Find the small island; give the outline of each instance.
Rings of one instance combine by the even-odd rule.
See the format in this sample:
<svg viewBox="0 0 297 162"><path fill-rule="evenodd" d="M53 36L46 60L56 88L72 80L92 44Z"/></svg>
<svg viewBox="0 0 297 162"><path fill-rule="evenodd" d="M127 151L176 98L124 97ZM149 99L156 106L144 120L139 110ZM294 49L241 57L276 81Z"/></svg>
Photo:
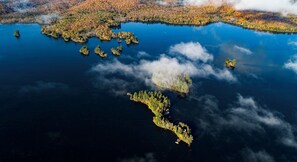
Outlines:
<svg viewBox="0 0 297 162"><path fill-rule="evenodd" d="M178 138L177 142L178 141L182 141L185 142L189 147L193 141L193 137L191 133L191 130L187 124L180 122L177 124L175 124L171 122L166 118L166 114L169 114L170 102L170 100L160 92L155 92L157 91L151 92L144 91L134 92L133 94L129 93L127 94L130 96L130 100L142 103L148 106L148 107L153 113L154 114L153 121L155 124L157 126L164 129L169 130L176 134Z"/></svg>
<svg viewBox="0 0 297 162"><path fill-rule="evenodd" d="M14 36L17 38L21 37L20 36L20 32L21 31L17 30L14 32Z"/></svg>
<svg viewBox="0 0 297 162"><path fill-rule="evenodd" d="M158 87L162 89L166 89L174 91L183 95L185 95L189 93L191 85L192 85L192 81L189 74L184 74L176 75L171 78L164 79L164 77L163 75L158 73L154 73L152 76L152 82Z"/></svg>
<svg viewBox="0 0 297 162"><path fill-rule="evenodd" d="M80 48L80 53L86 56L89 55L89 50L87 46L85 44L84 46Z"/></svg>
<svg viewBox="0 0 297 162"><path fill-rule="evenodd" d="M103 51L99 45L95 47L97 48L94 49L95 54L99 55L101 58L106 58L107 56L107 54Z"/></svg>
<svg viewBox="0 0 297 162"><path fill-rule="evenodd" d="M111 48L111 51L113 55L120 56L121 51L117 48Z"/></svg>
<svg viewBox="0 0 297 162"><path fill-rule="evenodd" d="M226 59L225 62L225 66L230 69L234 69L236 66L236 60L235 59L231 60L232 59Z"/></svg>

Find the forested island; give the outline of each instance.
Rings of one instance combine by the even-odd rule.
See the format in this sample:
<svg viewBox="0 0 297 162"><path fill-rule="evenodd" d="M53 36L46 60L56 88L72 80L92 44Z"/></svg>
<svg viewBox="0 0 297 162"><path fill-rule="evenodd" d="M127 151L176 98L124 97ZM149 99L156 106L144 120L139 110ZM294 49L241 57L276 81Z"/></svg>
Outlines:
<svg viewBox="0 0 297 162"><path fill-rule="evenodd" d="M85 45L80 48L80 53L86 56L89 55L90 52L88 47Z"/></svg>
<svg viewBox="0 0 297 162"><path fill-rule="evenodd" d="M14 32L14 36L17 38L21 37L20 36L20 32L21 31L17 30Z"/></svg>
<svg viewBox="0 0 297 162"><path fill-rule="evenodd" d="M117 48L111 48L112 55L113 54L116 56L120 56L121 53L123 49L122 46L118 46Z"/></svg>
<svg viewBox="0 0 297 162"><path fill-rule="evenodd" d="M193 140L193 137L191 133L191 130L187 124L180 122L176 124L173 123L167 119L165 114L169 114L170 104L170 100L160 92L156 92L138 91L140 92L135 92L132 94L128 93L129 97L130 95L130 100L137 102L140 102L148 106L148 107L153 113L154 114L153 121L157 126L164 129L169 130L176 134L179 140L183 141L184 142L190 146Z"/></svg>
<svg viewBox="0 0 297 162"><path fill-rule="evenodd" d="M99 45L95 47L97 48L94 49L95 54L99 55L101 58L106 58L107 56L107 54L103 51Z"/></svg>
<svg viewBox="0 0 297 162"><path fill-rule="evenodd" d="M225 65L227 68L234 69L236 66L236 60L235 59L231 60L232 59L226 59L225 61Z"/></svg>

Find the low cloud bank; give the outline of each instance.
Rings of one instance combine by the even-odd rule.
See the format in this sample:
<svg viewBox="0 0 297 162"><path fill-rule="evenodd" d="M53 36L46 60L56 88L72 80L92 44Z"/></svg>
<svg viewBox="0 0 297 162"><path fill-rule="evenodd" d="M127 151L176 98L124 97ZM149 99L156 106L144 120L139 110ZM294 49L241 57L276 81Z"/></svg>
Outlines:
<svg viewBox="0 0 297 162"><path fill-rule="evenodd" d="M272 12L277 12L285 14L293 14L297 15L297 5L296 1L290 0L229 0L234 6L236 9L241 10L254 10Z"/></svg>
<svg viewBox="0 0 297 162"><path fill-rule="evenodd" d="M209 4L220 5L225 3L233 5L237 10L253 10L271 12L276 12L284 14L293 14L297 15L297 2L294 0L224 0L220 1L212 0L177 0L176 2L183 5L202 5Z"/></svg>
<svg viewBox="0 0 297 162"><path fill-rule="evenodd" d="M198 112L202 115L201 116L198 121L200 127L204 129L215 136L220 132L227 129L241 131L245 132L249 134L255 132L267 135L266 132L271 131L276 133L269 135L273 138L279 143L283 144L285 146L291 147L297 149L297 143L295 135L293 126L282 118L278 112L274 112L261 106L251 97L244 97L239 94L236 101L225 110L220 110L218 105L218 101L216 97L207 95L202 97L198 98L199 103L203 105L203 110Z"/></svg>
<svg viewBox="0 0 297 162"><path fill-rule="evenodd" d="M166 84L171 83L177 80L180 75L188 74L192 77L207 78L212 78L230 83L234 83L237 82L237 78L227 69L220 69L213 67L209 62L213 61L213 56L211 54L207 53L205 48L198 43L188 42L190 43L181 43L170 47L171 58L167 55L163 54L158 59L154 60L142 60L138 62L127 64L125 64L117 60L111 62L105 63L100 63L92 68L91 72L96 72L98 80L99 85L104 83L108 84L112 81L116 85L108 88L112 88L113 93L119 94L125 94L127 89L135 88L135 80L142 81L147 85L153 85L152 80L153 75L157 76L158 80L162 83ZM144 52L139 52L143 55L148 55ZM125 82L125 78L131 78ZM181 56L185 56L185 58L181 58ZM115 89L119 89L118 91Z"/></svg>
<svg viewBox="0 0 297 162"><path fill-rule="evenodd" d="M15 12L24 13L33 8L33 7L32 3L28 0L19 0L14 2L13 3L11 7L12 7L12 8Z"/></svg>
<svg viewBox="0 0 297 162"><path fill-rule="evenodd" d="M60 17L58 13L52 13L50 14L44 15L40 15L37 20L39 22L37 23L45 24L49 24L53 22L55 20L59 19Z"/></svg>

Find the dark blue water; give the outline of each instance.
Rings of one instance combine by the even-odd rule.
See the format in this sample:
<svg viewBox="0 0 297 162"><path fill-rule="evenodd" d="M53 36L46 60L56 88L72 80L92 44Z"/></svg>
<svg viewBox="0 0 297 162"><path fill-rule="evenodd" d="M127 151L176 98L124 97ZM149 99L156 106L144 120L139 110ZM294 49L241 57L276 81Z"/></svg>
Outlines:
<svg viewBox="0 0 297 162"><path fill-rule="evenodd" d="M131 160L164 161L287 161L297 161L297 110L297 71L284 65L291 61L290 67L297 66L294 56L297 52L297 35L275 34L257 32L221 23L209 25L204 27L170 26L159 24L150 25L137 23L122 24L121 30L134 32L139 38L140 45L124 46L124 51L120 57L116 57L109 53L110 48L118 45L117 41L105 42L92 38L87 43L91 50L90 56L82 56L78 51L82 45L46 37L40 33L40 26L35 24L23 25L0 25L0 161L127 161ZM192 75L193 83L190 94L184 99L169 91L163 92L172 100L172 109L169 118L173 121L183 121L191 126L195 141L190 148L183 144L175 145L175 135L156 127L152 121L152 113L143 105L130 102L125 92L156 89L143 74L151 69L139 70L144 63L158 62L163 57L171 60L176 58L179 64L190 64L199 69L206 64L217 71L224 71L234 77L236 81L225 80L226 74L211 74L204 76L198 72ZM196 60L190 60L181 55L170 53L170 47L182 43L199 43L214 59L206 63ZM93 49L99 44L109 54L107 59L102 59L93 53ZM226 58L237 59L237 67L233 70L225 70L224 63ZM12 35L17 28L22 34L18 40ZM160 63L160 69L167 66Z"/></svg>

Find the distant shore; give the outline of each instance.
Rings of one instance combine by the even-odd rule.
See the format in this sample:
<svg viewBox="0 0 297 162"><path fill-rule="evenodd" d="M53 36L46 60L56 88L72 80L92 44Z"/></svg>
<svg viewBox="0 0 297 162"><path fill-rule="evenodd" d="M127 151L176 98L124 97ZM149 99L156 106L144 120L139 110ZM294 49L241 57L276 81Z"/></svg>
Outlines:
<svg viewBox="0 0 297 162"><path fill-rule="evenodd" d="M41 20L40 16L49 14L54 11L39 12L35 11L26 13L8 13L0 15L0 23L38 23L43 26L43 33L55 37L68 38L74 42L83 43L90 37L97 37L101 40L105 41L115 37L114 33L112 33L112 29L115 28L120 27L121 23L134 22L138 22L152 24L159 23L171 25L186 26L194 26L198 27L220 22L229 24L257 31L285 34L297 34L297 16L293 15L284 16L278 13L274 13L255 11L241 11L235 10L231 5L213 6L164 6L155 4L141 3L136 0L123 0L119 1L109 0L87 0L80 3L77 3L65 10L61 10L58 18L51 20L51 23L44 23L49 21Z"/></svg>

